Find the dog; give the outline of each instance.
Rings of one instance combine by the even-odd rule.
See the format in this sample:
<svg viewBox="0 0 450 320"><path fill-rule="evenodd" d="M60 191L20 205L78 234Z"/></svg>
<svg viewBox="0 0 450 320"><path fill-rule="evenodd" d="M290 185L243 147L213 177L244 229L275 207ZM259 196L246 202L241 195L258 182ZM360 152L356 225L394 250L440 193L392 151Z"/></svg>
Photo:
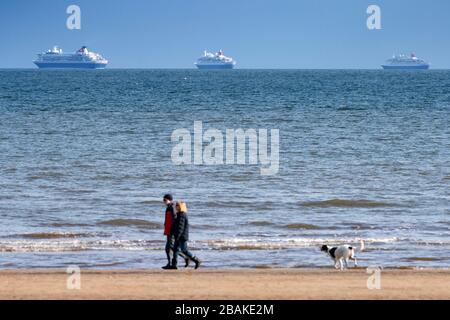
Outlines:
<svg viewBox="0 0 450 320"><path fill-rule="evenodd" d="M354 260L354 267L357 267L356 248L348 245L343 245L336 247L329 247L326 245L321 246L321 251L326 252L331 258L334 262L334 265L336 269L344 270L344 264L347 269L349 260ZM364 241L361 240L359 250L361 253L364 249Z"/></svg>

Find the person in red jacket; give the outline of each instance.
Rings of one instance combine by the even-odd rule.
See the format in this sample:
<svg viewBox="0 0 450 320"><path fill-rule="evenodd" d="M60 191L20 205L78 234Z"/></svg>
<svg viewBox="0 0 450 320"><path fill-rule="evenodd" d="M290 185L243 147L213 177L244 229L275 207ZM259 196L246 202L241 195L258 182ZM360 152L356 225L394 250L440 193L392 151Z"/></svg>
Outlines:
<svg viewBox="0 0 450 320"><path fill-rule="evenodd" d="M162 267L164 269L170 268L172 259L171 255L171 251L173 252L174 239L172 229L173 222L176 218L175 210L174 209L173 198L171 194L167 194L163 196L163 201L166 206L165 214L164 229L164 234L166 237L166 241L165 250L168 262L166 266Z"/></svg>

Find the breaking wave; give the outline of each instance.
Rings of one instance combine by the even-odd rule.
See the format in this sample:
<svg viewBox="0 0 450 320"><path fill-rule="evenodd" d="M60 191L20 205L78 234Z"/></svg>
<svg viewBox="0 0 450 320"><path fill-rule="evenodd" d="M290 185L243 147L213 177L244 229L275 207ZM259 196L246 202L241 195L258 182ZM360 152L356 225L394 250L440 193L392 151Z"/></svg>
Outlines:
<svg viewBox="0 0 450 320"><path fill-rule="evenodd" d="M208 248L218 250L274 250L296 248L303 248L312 247L324 244L332 244L336 245L343 244L359 244L361 238L344 238L340 239L332 238L308 238L268 239L260 240L262 239L240 238L236 238L220 240L214 240L206 241ZM400 239L396 237L390 238L374 238L364 239L365 245L372 243L390 243L400 241Z"/></svg>
<svg viewBox="0 0 450 320"><path fill-rule="evenodd" d="M122 240L104 239L100 240L94 239L60 238L29 238L31 239L9 240L0 240L0 252L63 252L97 250L118 250L129 251L164 250L165 241L161 240ZM348 244L358 246L361 238L351 237L333 238L294 237L292 238L235 238L192 241L188 244L192 250L271 250L298 249L316 247L324 244L333 245ZM368 251L384 244L400 242L408 242L423 246L442 246L446 247L450 245L450 241L443 241L438 239L426 241L394 237L381 237L379 238L363 238Z"/></svg>
<svg viewBox="0 0 450 320"><path fill-rule="evenodd" d="M0 252L65 252L95 250L122 250L127 251L160 250L164 250L165 241L161 240L114 240L110 239L98 240L69 238L64 238L60 239L56 238L32 238L34 239L4 240L0 240ZM273 238L265 239L251 238L232 238L228 239L208 240L194 241L190 242L190 248L194 250L273 250L295 248L303 248L317 246L323 244L338 244L349 243L347 244L359 243L360 238L344 238L340 239L330 238L289 238L285 239ZM366 244L375 243L383 243L399 241L399 238L374 238L372 239L364 239Z"/></svg>
<svg viewBox="0 0 450 320"><path fill-rule="evenodd" d="M46 240L40 239L42 240L12 240L0 241L0 252L71 252L76 251L99 250L163 250L164 243L161 241L139 240L74 240L76 239L68 240Z"/></svg>

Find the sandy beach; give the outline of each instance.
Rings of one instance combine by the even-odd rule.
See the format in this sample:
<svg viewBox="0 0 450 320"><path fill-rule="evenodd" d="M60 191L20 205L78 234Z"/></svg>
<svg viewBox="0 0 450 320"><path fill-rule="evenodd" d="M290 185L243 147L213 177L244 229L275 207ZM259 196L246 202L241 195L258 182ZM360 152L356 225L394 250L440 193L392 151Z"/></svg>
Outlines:
<svg viewBox="0 0 450 320"><path fill-rule="evenodd" d="M393 269L383 270L381 274L381 289L367 289L367 281L369 276L364 269L349 270L342 272L326 269L247 269L225 270L214 269L165 271L161 270L81 270L81 289L67 289L67 282L69 275L63 270L8 270L0 271L0 299L157 299L185 299L189 300L196 299L287 299L291 300L306 299L450 299L450 270L409 270Z"/></svg>

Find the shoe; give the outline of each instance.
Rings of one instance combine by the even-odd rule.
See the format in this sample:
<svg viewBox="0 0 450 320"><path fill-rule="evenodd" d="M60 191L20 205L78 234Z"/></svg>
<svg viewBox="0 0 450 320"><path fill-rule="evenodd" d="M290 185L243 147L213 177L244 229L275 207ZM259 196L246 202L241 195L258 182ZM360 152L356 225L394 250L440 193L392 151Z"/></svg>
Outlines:
<svg viewBox="0 0 450 320"><path fill-rule="evenodd" d="M171 269L172 266L170 264L166 264L168 265L162 267L162 269L168 270L166 269Z"/></svg>
<svg viewBox="0 0 450 320"><path fill-rule="evenodd" d="M185 258L185 266L183 267L187 268L189 266L190 260L189 258Z"/></svg>
<svg viewBox="0 0 450 320"><path fill-rule="evenodd" d="M169 265L171 266L166 266L162 267L162 269L169 270L175 270L179 269L175 266Z"/></svg>
<svg viewBox="0 0 450 320"><path fill-rule="evenodd" d="M198 269L201 264L201 261L200 260L196 258L194 261L195 262L195 266L194 269Z"/></svg>

